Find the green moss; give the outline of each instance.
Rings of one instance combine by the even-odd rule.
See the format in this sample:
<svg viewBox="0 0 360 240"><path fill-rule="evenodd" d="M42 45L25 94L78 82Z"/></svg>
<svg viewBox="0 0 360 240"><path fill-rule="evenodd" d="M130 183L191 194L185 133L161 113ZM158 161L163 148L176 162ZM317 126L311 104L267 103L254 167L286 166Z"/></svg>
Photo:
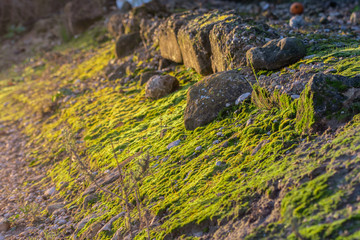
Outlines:
<svg viewBox="0 0 360 240"><path fill-rule="evenodd" d="M297 103L298 103L296 117L296 130L300 133L306 133L310 131L312 127L315 122L314 108L313 99L314 98L313 94L310 90L310 89L309 85L307 85L302 93L301 92L300 98Z"/></svg>

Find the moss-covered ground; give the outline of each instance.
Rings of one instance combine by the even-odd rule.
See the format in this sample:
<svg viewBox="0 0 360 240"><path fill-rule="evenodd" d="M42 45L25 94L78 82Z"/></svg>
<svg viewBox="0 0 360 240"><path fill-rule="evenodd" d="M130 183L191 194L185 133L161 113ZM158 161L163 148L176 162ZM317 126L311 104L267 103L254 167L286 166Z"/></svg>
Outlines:
<svg viewBox="0 0 360 240"><path fill-rule="evenodd" d="M33 149L29 158L29 166L48 168L47 178L38 183L45 189L49 179L56 185L60 196L69 203L66 207L73 210L75 222L87 216L93 217L77 235L82 235L97 222L106 222L124 210L120 200L98 190L98 200L93 200L87 208L82 207L84 197L82 193L92 184L66 150L69 134L74 140L73 149L85 159L89 170L101 177L117 167L115 152L120 162L126 161L125 171L129 172L137 167L136 162L149 156L150 162L150 172L140 183L140 198L144 206L149 209L154 223L150 228L151 238L162 239L174 239L180 237L197 239L194 233L211 234L210 225L218 224L223 225L231 220L236 221L251 213L254 204L261 198L280 199L280 192L284 195L279 212L282 216L273 223L255 229L248 239L296 239L299 234L305 239L360 239L359 182L359 163L360 121L357 116L334 136L305 135L307 126L303 121L311 121L311 107L300 111L309 111L308 118L300 121L296 117L300 107L307 104L276 93L271 94L255 86L256 94L242 105L225 109L214 122L193 131L186 131L183 122L183 115L186 104L186 94L189 87L203 78L192 70L179 65L176 71L167 73L188 81L181 81L180 90L155 102L144 98L144 88L135 82L122 86L116 81L109 81L104 76L103 68L114 58L114 43L110 41L100 44L90 40L102 31L93 30L54 50L55 57L38 56L3 73L0 82L0 121L20 121ZM317 62L329 63L339 75L352 76L359 74L360 49L356 46L313 51L313 56L299 63L307 64ZM110 239L119 228L126 230L125 218L120 218L113 223L112 231L99 234L98 239ZM146 229L142 228L136 234L136 239L146 239ZM117 194L118 189L116 182L106 187ZM138 220L135 207L131 212L134 226ZM170 149L166 146L179 139L181 144ZM133 77L142 70L132 72Z"/></svg>

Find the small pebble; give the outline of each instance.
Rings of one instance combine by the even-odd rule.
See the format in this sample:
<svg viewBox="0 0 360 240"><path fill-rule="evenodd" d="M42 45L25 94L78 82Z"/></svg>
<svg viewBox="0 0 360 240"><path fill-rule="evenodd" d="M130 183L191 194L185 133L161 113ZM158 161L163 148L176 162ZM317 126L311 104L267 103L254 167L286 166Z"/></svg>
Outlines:
<svg viewBox="0 0 360 240"><path fill-rule="evenodd" d="M291 18L289 23L290 27L295 28L300 28L304 26L305 24L305 22L302 16L299 15L295 15L297 16L294 16Z"/></svg>
<svg viewBox="0 0 360 240"><path fill-rule="evenodd" d="M236 105L238 105L248 98L249 96L250 98L251 94L252 93L249 92L245 93L239 96L239 97L235 102Z"/></svg>
<svg viewBox="0 0 360 240"><path fill-rule="evenodd" d="M46 196L51 196L55 193L56 189L55 187L52 187L48 189L44 192L45 197Z"/></svg>
<svg viewBox="0 0 360 240"><path fill-rule="evenodd" d="M179 145L181 141L180 139L179 139L175 141L169 144L168 143L167 149L169 150L174 147Z"/></svg>
<svg viewBox="0 0 360 240"><path fill-rule="evenodd" d="M195 151L200 151L202 148L202 146L199 146L195 148Z"/></svg>

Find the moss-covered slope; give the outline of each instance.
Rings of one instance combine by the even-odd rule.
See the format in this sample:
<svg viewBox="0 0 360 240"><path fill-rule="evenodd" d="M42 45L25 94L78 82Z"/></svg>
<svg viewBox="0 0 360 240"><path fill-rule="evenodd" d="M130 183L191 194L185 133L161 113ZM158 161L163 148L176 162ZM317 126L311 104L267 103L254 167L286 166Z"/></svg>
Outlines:
<svg viewBox="0 0 360 240"><path fill-rule="evenodd" d="M114 56L114 43L107 42L100 45L89 40L98 32L94 30L56 50L53 57L38 57L31 60L42 64L25 63L29 66L20 71L10 70L2 76L0 95L0 121L20 121L29 137L29 146L33 146L29 164L35 168L48 167L48 178L38 183L46 190L50 181L58 190L56 197L64 199L75 223L71 228L77 229L76 223L89 216L87 224L76 232L77 236L88 237L96 223L105 223L124 210L124 202L100 189L95 189L96 197L85 208L83 204L87 189L95 184L86 175L67 147L78 154L98 181L115 171L119 160L127 177L123 180L117 179L103 187L119 195L119 183L132 181L130 172L138 168L137 162L144 159L150 160L149 174L138 182L141 206L148 211L151 238L162 239L174 239L183 237L189 239L224 238L275 239L284 238L295 239L300 236L307 239L358 239L360 233L358 148L360 138L358 117L332 135L305 135L308 124L303 123L313 121L309 101L301 104L302 98L295 100L278 92L270 93L255 85L252 98L239 106L227 108L210 125L186 132L183 121L187 89L203 78L192 70L181 66L168 73L180 79L180 89L167 97L153 101L144 98L144 89L136 82L120 85L118 81L107 81L103 69ZM302 64L326 60L340 75L353 76L359 73L359 47L317 52ZM139 225L137 201L131 194L128 199L132 207L130 211L135 239L143 239L147 237L146 227ZM125 236L129 228L123 216L112 223L111 231L98 232L93 238L111 239L118 230ZM229 223L244 222L246 227L241 230L235 227L225 234L225 230ZM302 111L308 111L308 119L296 119L300 106ZM64 238L74 238L60 228L57 233ZM133 72L128 72L127 76L135 77L142 71L140 67ZM168 145L179 140L179 144L169 149ZM137 62L136 54L131 60Z"/></svg>

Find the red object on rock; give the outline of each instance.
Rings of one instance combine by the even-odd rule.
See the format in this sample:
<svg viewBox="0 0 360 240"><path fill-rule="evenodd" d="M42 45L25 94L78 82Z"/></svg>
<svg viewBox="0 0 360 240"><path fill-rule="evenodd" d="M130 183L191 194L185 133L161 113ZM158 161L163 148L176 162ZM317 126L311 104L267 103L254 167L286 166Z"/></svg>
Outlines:
<svg viewBox="0 0 360 240"><path fill-rule="evenodd" d="M293 3L290 7L290 13L294 15L298 15L303 13L304 12L304 8L303 4L299 2L297 2Z"/></svg>

